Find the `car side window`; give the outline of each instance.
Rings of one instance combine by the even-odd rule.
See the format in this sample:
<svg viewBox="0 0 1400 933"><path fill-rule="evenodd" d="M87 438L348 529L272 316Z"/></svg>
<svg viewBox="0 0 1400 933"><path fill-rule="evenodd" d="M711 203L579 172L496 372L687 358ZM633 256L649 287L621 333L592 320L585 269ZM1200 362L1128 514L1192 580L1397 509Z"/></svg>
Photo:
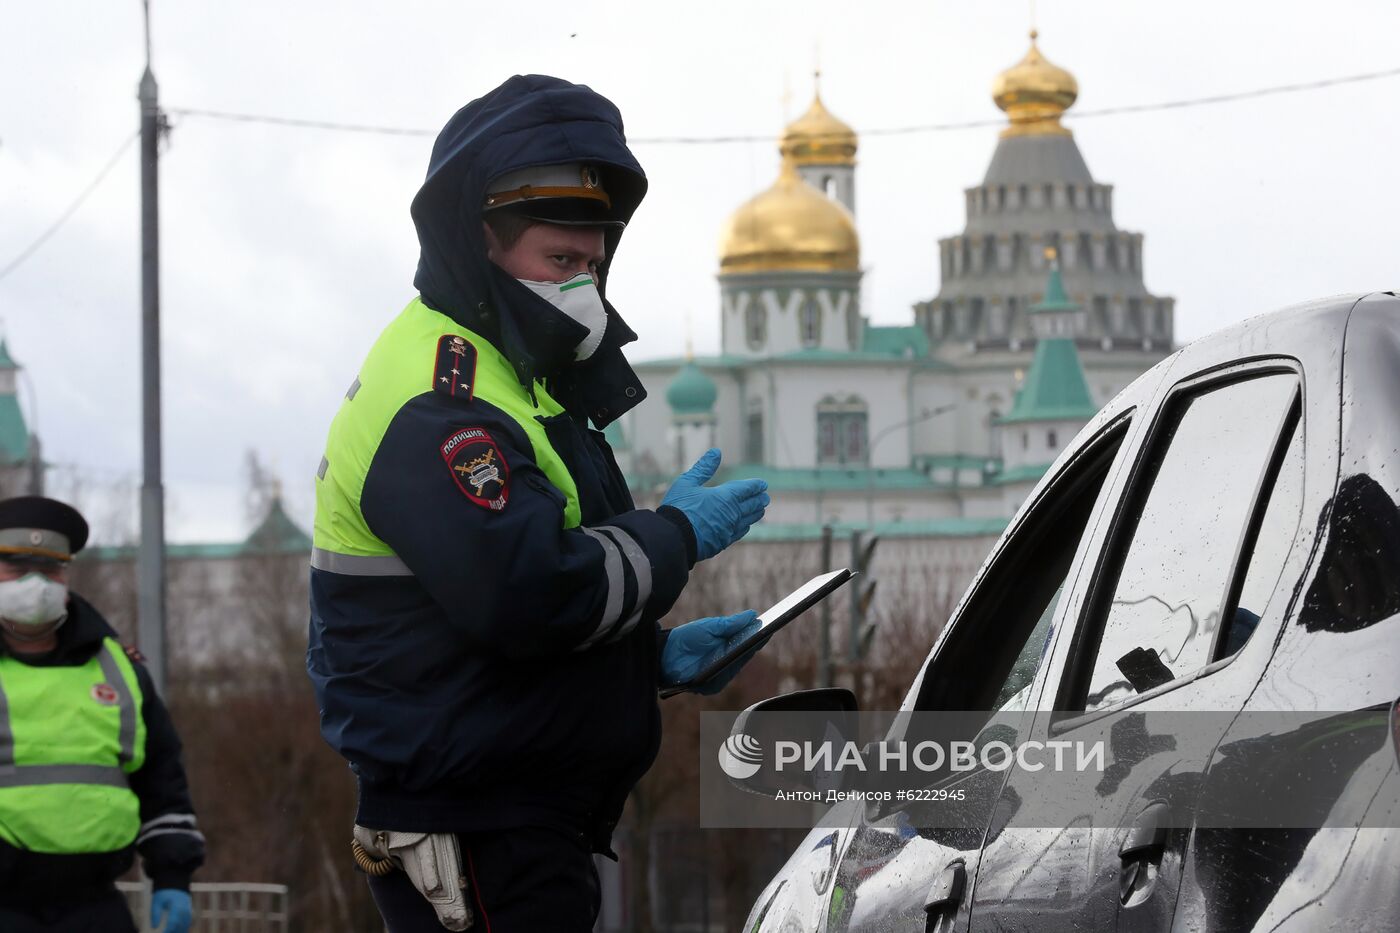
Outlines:
<svg viewBox="0 0 1400 933"><path fill-rule="evenodd" d="M1080 541L1131 424L1126 414L1085 445L1075 462L1068 464L1016 529L967 600L931 670L926 672L915 705L918 710L989 710L1018 708L1025 696L1016 697L1032 683L1052 634L1052 623Z"/></svg>
<svg viewBox="0 0 1400 933"><path fill-rule="evenodd" d="M1277 477L1273 483L1258 534L1248 561L1248 567L1228 630L1224 634L1224 645L1217 653L1219 657L1228 657L1238 652L1248 640L1268 606L1295 538L1302 511L1304 468L1302 427L1295 425Z"/></svg>
<svg viewBox="0 0 1400 933"><path fill-rule="evenodd" d="M1091 670L1083 706L1087 712L1102 708L1191 673L1211 662L1215 641L1229 599L1237 558L1250 535L1250 519L1267 487L1286 419L1290 422L1298 387L1297 377L1291 373L1265 375L1207 389L1173 403L1129 501L1128 525L1116 532L1111 552L1122 554L1111 580L1111 600L1096 603L1103 624L1092 662L1078 668Z"/></svg>
<svg viewBox="0 0 1400 933"><path fill-rule="evenodd" d="M1052 632L1052 622L1064 590L1064 581L1062 581L1050 601L1045 607L1016 659L1006 680L992 704L992 710L1004 712L1025 710L1027 702L1027 695L1046 653Z"/></svg>

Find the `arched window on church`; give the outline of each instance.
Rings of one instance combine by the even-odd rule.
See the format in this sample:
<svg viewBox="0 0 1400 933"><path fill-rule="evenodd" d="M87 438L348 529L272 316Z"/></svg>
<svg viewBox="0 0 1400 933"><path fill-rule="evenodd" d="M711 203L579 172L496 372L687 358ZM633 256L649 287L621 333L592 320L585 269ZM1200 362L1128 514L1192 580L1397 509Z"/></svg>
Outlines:
<svg viewBox="0 0 1400 933"><path fill-rule="evenodd" d="M755 350L762 349L767 339L767 316L766 309L758 297L754 295L745 312L745 329L747 341L750 348Z"/></svg>
<svg viewBox="0 0 1400 933"><path fill-rule="evenodd" d="M764 462L764 434L762 399L750 399L746 413L744 436L744 462L757 464Z"/></svg>
<svg viewBox="0 0 1400 933"><path fill-rule="evenodd" d="M821 341L821 332L822 318L820 304L815 296L810 296L803 300L799 308L798 319L800 341L802 346L808 348L820 346Z"/></svg>
<svg viewBox="0 0 1400 933"><path fill-rule="evenodd" d="M837 187L836 180L832 175L827 175L822 178L821 189L828 197L835 199L837 196Z"/></svg>
<svg viewBox="0 0 1400 933"><path fill-rule="evenodd" d="M827 395L817 405L817 460L820 465L865 465L868 460L867 405L858 396L851 396L841 399Z"/></svg>

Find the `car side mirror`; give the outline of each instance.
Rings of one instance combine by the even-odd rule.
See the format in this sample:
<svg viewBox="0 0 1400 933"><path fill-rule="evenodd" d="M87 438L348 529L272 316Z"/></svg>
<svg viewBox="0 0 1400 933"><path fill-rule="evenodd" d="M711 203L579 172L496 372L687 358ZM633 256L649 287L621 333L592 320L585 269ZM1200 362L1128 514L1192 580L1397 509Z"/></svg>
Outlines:
<svg viewBox="0 0 1400 933"><path fill-rule="evenodd" d="M836 742L838 746L856 737L858 729L858 705L854 692L845 688L819 688L797 691L766 699L752 705L739 714L731 727L725 753L744 760L762 760L763 766L754 774L741 780L729 777L731 783L744 791L770 797L779 791L806 790L826 790L833 785L834 776L790 767L785 770L777 767L772 752L779 740L802 743Z"/></svg>
<svg viewBox="0 0 1400 933"><path fill-rule="evenodd" d="M741 718L755 712L807 712L854 713L858 711L858 702L853 692L848 688L832 687L796 691L763 700L750 706L741 714Z"/></svg>

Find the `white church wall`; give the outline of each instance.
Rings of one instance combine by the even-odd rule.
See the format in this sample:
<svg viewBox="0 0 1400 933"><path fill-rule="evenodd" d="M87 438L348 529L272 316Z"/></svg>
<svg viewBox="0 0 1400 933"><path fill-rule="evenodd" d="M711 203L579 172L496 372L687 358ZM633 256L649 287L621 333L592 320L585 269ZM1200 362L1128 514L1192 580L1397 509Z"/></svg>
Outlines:
<svg viewBox="0 0 1400 933"><path fill-rule="evenodd" d="M912 425L913 453L917 455L938 455L960 453L962 432L959 428L960 411L964 406L955 373L932 371L917 373L912 384L912 408L907 418L925 410L933 410L951 405L953 409L924 420Z"/></svg>
<svg viewBox="0 0 1400 933"><path fill-rule="evenodd" d="M633 468L637 470L649 459L662 469L668 468L675 456L668 444L671 422L671 413L665 399L665 389L675 377L678 368L663 369L649 367L636 371L647 393L647 398L624 416L622 428L630 446Z"/></svg>
<svg viewBox="0 0 1400 933"><path fill-rule="evenodd" d="M784 284L781 288L765 286L725 288L721 296L721 343L724 354L754 357L778 356L806 349L820 349L840 352L855 349L851 342L856 331L852 317L859 314L857 293L849 287L803 287ZM816 313L818 324L815 334L805 335L803 323L805 310L810 307ZM755 313L762 322L756 333L751 333L750 323Z"/></svg>
<svg viewBox="0 0 1400 933"><path fill-rule="evenodd" d="M748 346L743 315L748 302L748 296L745 292L721 290L721 352L730 355L749 355L754 351Z"/></svg>
<svg viewBox="0 0 1400 933"><path fill-rule="evenodd" d="M777 414L773 431L774 449L769 454L770 463L780 467L811 468L818 465L817 428L818 404L829 397L843 403L853 397L865 404L867 415L867 444L909 417L907 368L898 365L884 366L860 363L843 365L783 365L771 367L775 394L771 408ZM909 465L910 455L907 431L893 430L880 439L873 451L873 465L886 468L901 468Z"/></svg>
<svg viewBox="0 0 1400 933"><path fill-rule="evenodd" d="M1034 485L1029 483L1018 495L1007 496L1006 487L988 486L966 491L963 496L962 504L965 517L971 519L986 519L1013 516L1026 495Z"/></svg>
<svg viewBox="0 0 1400 933"><path fill-rule="evenodd" d="M1082 420L1064 420L1060 421L1042 421L1006 424L1002 428L1002 443L1004 454L1004 468L1009 471L1023 466L1049 464L1055 460L1086 423Z"/></svg>

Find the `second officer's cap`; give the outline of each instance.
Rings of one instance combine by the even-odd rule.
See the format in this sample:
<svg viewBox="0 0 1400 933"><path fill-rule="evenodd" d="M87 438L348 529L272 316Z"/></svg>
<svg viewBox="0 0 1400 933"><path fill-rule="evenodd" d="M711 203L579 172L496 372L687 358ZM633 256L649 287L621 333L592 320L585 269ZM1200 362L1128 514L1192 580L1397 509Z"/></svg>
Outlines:
<svg viewBox="0 0 1400 933"><path fill-rule="evenodd" d="M88 524L79 512L68 504L42 496L22 496L0 500L0 559L55 561L67 562L86 545L89 533Z"/></svg>

